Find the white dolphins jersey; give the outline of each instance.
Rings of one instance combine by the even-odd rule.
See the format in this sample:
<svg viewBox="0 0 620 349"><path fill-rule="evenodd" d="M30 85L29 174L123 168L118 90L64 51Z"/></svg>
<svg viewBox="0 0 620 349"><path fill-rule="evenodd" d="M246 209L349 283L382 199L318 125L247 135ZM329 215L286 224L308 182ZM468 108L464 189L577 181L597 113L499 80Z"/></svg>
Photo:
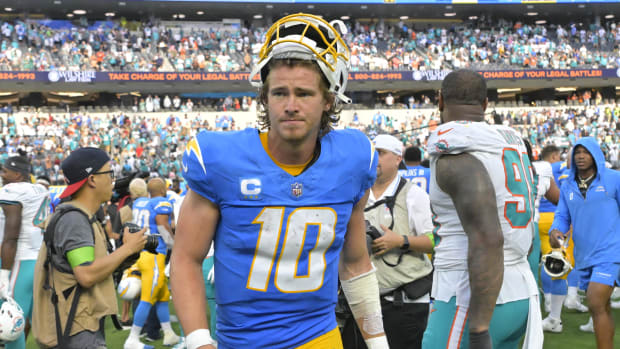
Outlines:
<svg viewBox="0 0 620 349"><path fill-rule="evenodd" d="M449 301L451 297L457 295L457 305L468 305L470 293L467 259L468 251L468 238L462 226L451 197L440 189L435 178L437 161L441 155L467 153L477 158L485 168L491 179L495 192L498 215L504 237L504 280L497 304L528 298L529 291L523 278L533 281L526 259L533 238L534 190L531 167L527 154L527 150L521 138L513 129L500 125L489 125L483 122L456 121L442 124L431 134L427 146L431 159L431 174L430 197L433 214L435 241L435 255L434 264L436 272L432 295L438 300Z"/></svg>
<svg viewBox="0 0 620 349"><path fill-rule="evenodd" d="M40 248L43 241L43 231L39 226L47 217L50 213L50 199L48 190L42 185L23 182L9 183L0 189L0 204L19 204L22 208L21 214L22 218L21 227L18 240L15 260L36 260ZM0 209L0 230L4 236L5 219L4 212Z"/></svg>
<svg viewBox="0 0 620 349"><path fill-rule="evenodd" d="M535 209L534 222L538 222L540 218L540 211L539 213L540 202L549 189L553 178L553 173L552 168L550 163L546 161L535 161L533 164L536 171L536 175L534 181L536 185Z"/></svg>

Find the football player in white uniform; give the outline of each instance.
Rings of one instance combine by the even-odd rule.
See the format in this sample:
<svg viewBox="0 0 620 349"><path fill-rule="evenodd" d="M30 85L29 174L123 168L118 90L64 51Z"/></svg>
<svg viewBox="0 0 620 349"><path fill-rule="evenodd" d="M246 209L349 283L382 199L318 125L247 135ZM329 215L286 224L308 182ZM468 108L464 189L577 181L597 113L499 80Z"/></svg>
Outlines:
<svg viewBox="0 0 620 349"><path fill-rule="evenodd" d="M526 258L533 239L534 188L526 149L521 138L513 129L500 125L489 125L484 122L484 112L487 106L486 83L478 73L467 70L457 70L447 75L442 84L439 101L442 123L429 137L428 148L431 158L431 177L430 196L434 217L435 268L432 295L435 300L423 341L423 348L516 348L525 333L524 348L542 348L543 337L537 285Z"/></svg>
<svg viewBox="0 0 620 349"><path fill-rule="evenodd" d="M554 179L551 164L545 161L534 161L531 146L527 139L523 139L528 151L528 157L533 166L532 171L536 196L534 205L535 209L534 218L534 228L535 230L533 246L528 259L530 266L535 277L538 283L538 273L540 265L541 241L538 230L538 224L540 217L539 207L543 197L555 205L559 199L559 189ZM562 303L560 301L560 310Z"/></svg>
<svg viewBox="0 0 620 349"><path fill-rule="evenodd" d="M27 158L19 156L8 158L0 174L4 185L0 190L0 206L3 210L0 214L0 228L4 233L1 250L0 289L0 299L14 298L19 305L23 309L25 318L31 319L33 303L33 281L35 264L43 236L42 230L39 226L50 213L50 199L48 190L42 185L30 183L30 164ZM17 340L5 344L5 348L25 348L25 337L23 333Z"/></svg>

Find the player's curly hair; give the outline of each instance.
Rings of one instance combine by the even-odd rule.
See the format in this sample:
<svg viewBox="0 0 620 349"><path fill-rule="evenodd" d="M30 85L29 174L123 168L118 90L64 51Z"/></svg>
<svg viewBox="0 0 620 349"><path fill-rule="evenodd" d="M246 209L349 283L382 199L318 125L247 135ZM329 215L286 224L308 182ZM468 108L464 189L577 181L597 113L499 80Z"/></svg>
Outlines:
<svg viewBox="0 0 620 349"><path fill-rule="evenodd" d="M320 90L325 100L332 105L328 110L323 112L320 126L319 137L323 136L333 129L332 125L339 121L342 108L334 94L329 91L329 84L316 63L308 60L294 59L272 59L267 66L263 69L263 73L267 77L270 70L280 66L295 67L304 67L309 68L317 72L321 78L319 84ZM257 102L257 107L258 123L261 129L270 129L270 123L267 106L268 102L269 79L265 76L264 82L258 93Z"/></svg>

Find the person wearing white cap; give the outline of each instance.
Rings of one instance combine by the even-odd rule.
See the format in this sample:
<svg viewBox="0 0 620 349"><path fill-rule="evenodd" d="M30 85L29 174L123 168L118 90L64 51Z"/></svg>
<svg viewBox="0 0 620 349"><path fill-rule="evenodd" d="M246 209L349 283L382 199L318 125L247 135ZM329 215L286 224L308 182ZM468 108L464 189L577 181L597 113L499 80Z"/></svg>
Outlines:
<svg viewBox="0 0 620 349"><path fill-rule="evenodd" d="M391 349L408 348L420 348L428 316L430 298L429 294L432 282L432 265L427 255L414 249L410 242L420 239L428 241L424 234L432 232L432 223L429 196L424 190L401 177L398 171L402 159L403 143L393 136L383 134L375 137L374 142L378 153L377 178L371 189L364 215L368 225L367 231L373 231L376 235L368 234L371 245L371 260L376 268L381 297L384 326ZM361 337L355 326L353 321L346 321L343 331L344 348L355 348Z"/></svg>

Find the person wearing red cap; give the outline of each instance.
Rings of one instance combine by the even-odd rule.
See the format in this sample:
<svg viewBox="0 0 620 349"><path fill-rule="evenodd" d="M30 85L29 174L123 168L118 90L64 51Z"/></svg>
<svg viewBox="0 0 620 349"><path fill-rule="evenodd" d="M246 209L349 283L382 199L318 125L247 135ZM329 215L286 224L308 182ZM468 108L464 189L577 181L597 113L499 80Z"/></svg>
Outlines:
<svg viewBox="0 0 620 349"><path fill-rule="evenodd" d="M34 306L33 329L37 342L44 347L81 348L92 347L105 348L104 316L116 314L118 309L112 274L128 257L143 250L146 240L143 230L134 234L125 232L122 246L110 254L107 249L107 239L102 225L93 217L100 206L111 198L114 182L114 175L110 168L110 160L107 154L100 149L87 147L75 150L63 162L61 166L68 185L59 197L70 200L59 206L48 222L54 223L51 239L42 245L37 261L34 283ZM81 291L72 323L66 323L77 291ZM71 326L68 336L59 337L56 330L58 315L62 329ZM73 211L63 212L65 206L72 206L83 212ZM58 296L57 308L51 303L53 292ZM48 244L51 252L48 260Z"/></svg>

